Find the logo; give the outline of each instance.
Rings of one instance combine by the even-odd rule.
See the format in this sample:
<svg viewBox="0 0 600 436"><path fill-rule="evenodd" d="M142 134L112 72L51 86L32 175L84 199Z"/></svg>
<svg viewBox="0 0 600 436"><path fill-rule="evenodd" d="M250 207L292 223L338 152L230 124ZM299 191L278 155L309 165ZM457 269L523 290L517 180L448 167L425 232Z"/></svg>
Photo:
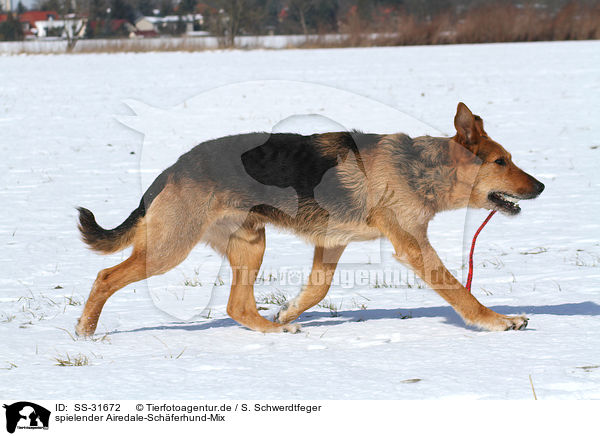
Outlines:
<svg viewBox="0 0 600 436"><path fill-rule="evenodd" d="M2 405L6 410L6 428L9 433L14 433L16 429L48 429L51 412L43 407L30 402L18 402L11 405Z"/></svg>

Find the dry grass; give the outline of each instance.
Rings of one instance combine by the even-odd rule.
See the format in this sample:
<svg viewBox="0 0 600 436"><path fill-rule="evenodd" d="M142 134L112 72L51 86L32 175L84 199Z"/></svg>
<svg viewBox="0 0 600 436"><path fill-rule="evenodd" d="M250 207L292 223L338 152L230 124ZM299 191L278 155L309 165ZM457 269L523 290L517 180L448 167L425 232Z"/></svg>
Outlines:
<svg viewBox="0 0 600 436"><path fill-rule="evenodd" d="M258 295L256 299L256 304L270 304L278 306L283 306L288 300L288 296L280 290L277 290L270 293Z"/></svg>
<svg viewBox="0 0 600 436"><path fill-rule="evenodd" d="M339 305L334 303L334 302L329 299L325 299L316 305L321 308L328 309L330 312L330 316L333 317L337 317L339 316L339 312L342 308L343 301L339 303Z"/></svg>
<svg viewBox="0 0 600 436"><path fill-rule="evenodd" d="M56 365L59 366L85 366L89 365L89 358L83 354L79 354L75 356L70 356L67 352L66 356L59 356L53 359L57 362Z"/></svg>
<svg viewBox="0 0 600 436"><path fill-rule="evenodd" d="M471 8L459 14L445 12L423 18L419 18L413 15L399 13L382 24L375 20L366 21L357 16L350 16L341 29L347 37L328 46L384 46L446 44L570 40L600 39L600 4L584 4L573 2L567 4L556 12L550 12L533 4L518 6L502 2L493 2Z"/></svg>

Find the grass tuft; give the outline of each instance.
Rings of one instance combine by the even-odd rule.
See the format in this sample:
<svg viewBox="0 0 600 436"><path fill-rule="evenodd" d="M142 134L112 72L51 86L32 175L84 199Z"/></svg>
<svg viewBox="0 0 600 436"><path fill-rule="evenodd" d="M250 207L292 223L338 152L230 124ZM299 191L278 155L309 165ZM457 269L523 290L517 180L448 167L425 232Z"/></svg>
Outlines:
<svg viewBox="0 0 600 436"><path fill-rule="evenodd" d="M330 299L324 300L318 304L318 307L325 308L323 309L328 309L330 312L330 316L333 317L338 317L339 315L339 311L340 311L342 307L343 301L338 305L337 305L330 300L328 300Z"/></svg>
<svg viewBox="0 0 600 436"><path fill-rule="evenodd" d="M280 290L278 290L267 294L263 294L258 297L256 302L259 304L271 304L275 305L282 306L288 301L287 295Z"/></svg>
<svg viewBox="0 0 600 436"><path fill-rule="evenodd" d="M53 358L57 362L55 366L86 366L90 364L88 357L80 353L75 356L71 356L67 353L64 357L60 356Z"/></svg>

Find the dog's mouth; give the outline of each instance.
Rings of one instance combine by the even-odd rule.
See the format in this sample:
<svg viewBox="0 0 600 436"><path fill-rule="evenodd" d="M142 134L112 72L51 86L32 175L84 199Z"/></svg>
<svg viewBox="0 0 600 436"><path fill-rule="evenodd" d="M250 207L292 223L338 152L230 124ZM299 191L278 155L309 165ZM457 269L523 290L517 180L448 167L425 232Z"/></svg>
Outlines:
<svg viewBox="0 0 600 436"><path fill-rule="evenodd" d="M488 200L494 205L493 209L500 211L509 215L514 215L518 214L521 210L520 206L517 204L519 200L523 199L523 197L517 197L517 196L502 192L492 192L488 194Z"/></svg>

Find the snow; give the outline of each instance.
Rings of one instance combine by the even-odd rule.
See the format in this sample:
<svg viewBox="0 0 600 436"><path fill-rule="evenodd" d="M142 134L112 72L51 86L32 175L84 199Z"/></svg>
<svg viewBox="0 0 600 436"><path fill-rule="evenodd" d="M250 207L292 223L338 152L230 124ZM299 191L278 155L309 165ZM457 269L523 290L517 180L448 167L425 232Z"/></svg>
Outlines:
<svg viewBox="0 0 600 436"><path fill-rule="evenodd" d="M112 52L127 51L131 52L168 50L172 51L181 50L186 51L213 50L219 48L223 42L221 38L213 36L205 36L206 32L191 32L182 37L151 38L109 39L83 39L78 41L74 49L74 53L91 52ZM239 36L235 37L236 47L243 49L275 49L296 48L305 45L318 45L324 42L332 45L343 42L348 36L337 34L325 34L323 35L279 35ZM34 54L64 54L67 49L67 41L57 38L50 37L20 41L0 42L0 54L19 54L23 53ZM372 33L371 37L375 39L378 35ZM179 16L174 16L175 21L179 21Z"/></svg>
<svg viewBox="0 0 600 436"><path fill-rule="evenodd" d="M600 399L600 204L598 167L600 148L600 42L578 42L351 49L30 56L0 56L0 199L3 211L0 223L0 334L0 383L6 398L187 399L532 399L530 375L539 399ZM199 246L181 266L165 275L128 286L113 296L104 308L94 339L75 339L73 328L97 272L126 258L127 252L104 256L91 253L78 238L75 206L89 207L104 228L118 225L138 203L143 188L184 150L203 139L250 130L326 130L338 126L384 132L450 135L456 102L463 101L485 120L487 132L510 151L516 163L547 185L539 200L520 202L523 212L514 219L497 214L477 239L473 292L482 303L503 314L527 313L531 320L525 332L485 332L466 327L450 306L393 260L391 244L379 241L350 244L341 261L339 280L327 296L328 307L314 307L300 318L301 334L260 334L236 325L226 314L228 264L208 248ZM311 264L312 248L294 236L268 228L263 280L255 287L259 301L279 291L292 298ZM430 238L444 262L464 283L468 243L487 212L462 210L439 215L430 226ZM89 366L57 367L56 357L86 355ZM279 306L260 302L265 316L273 317ZM400 275L400 283L377 277L385 271Z"/></svg>

